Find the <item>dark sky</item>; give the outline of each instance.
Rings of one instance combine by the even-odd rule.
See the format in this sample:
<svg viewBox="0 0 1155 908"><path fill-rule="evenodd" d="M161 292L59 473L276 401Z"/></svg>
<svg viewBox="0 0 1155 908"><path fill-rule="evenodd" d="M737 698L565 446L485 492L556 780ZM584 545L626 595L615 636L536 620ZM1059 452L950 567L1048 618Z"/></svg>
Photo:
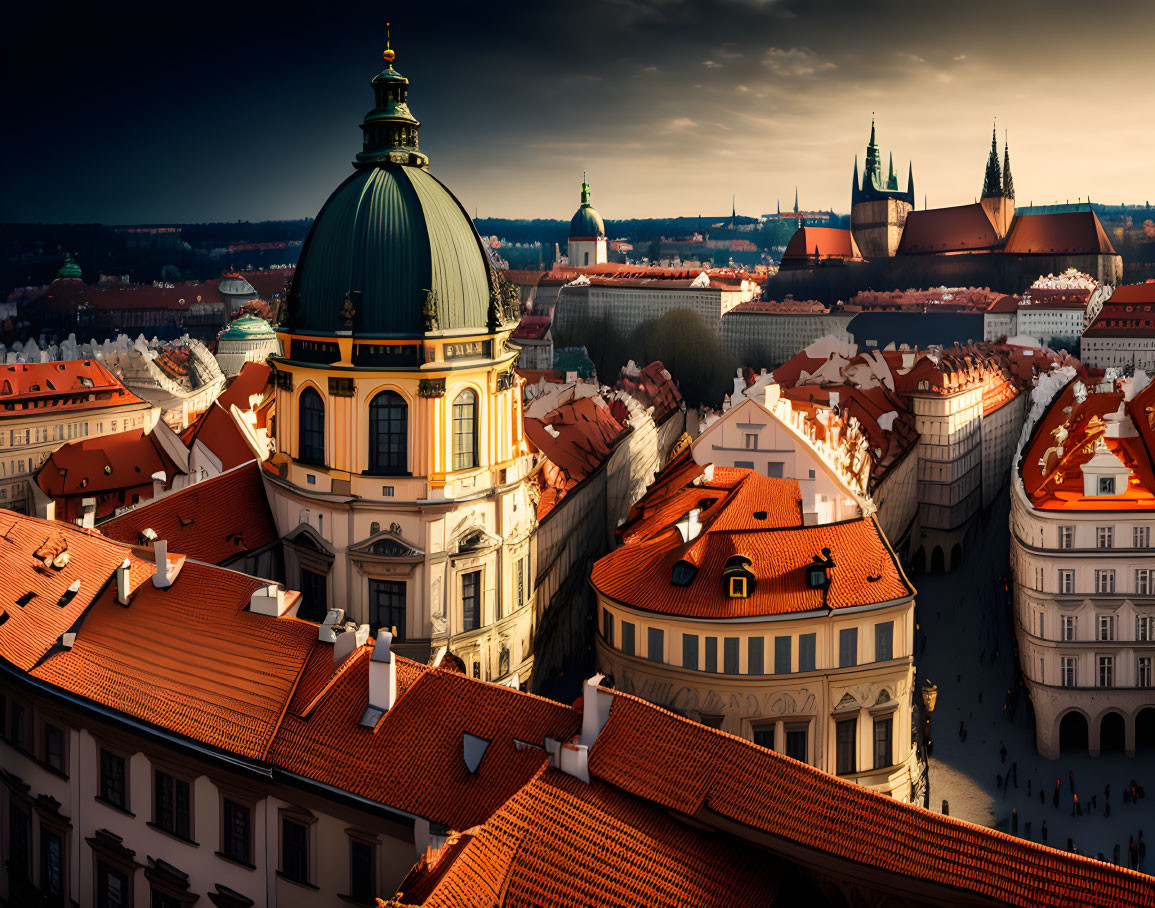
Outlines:
<svg viewBox="0 0 1155 908"><path fill-rule="evenodd" d="M967 3L827 0L545 0L534 3L347 2L56 3L28 0L4 12L0 220L146 222L308 217L347 173L360 144L359 121L373 103L368 81L380 68L385 20L392 19L397 69L412 80L410 100L433 171L482 216L568 218L576 205L581 172L588 169L596 204L606 218L728 212L732 193L742 214L792 207L795 184L803 206L847 210L854 154L862 155L874 111L884 155L893 151L902 184L912 158L917 196L937 206L970 202L980 188L993 117L1008 133L1019 204L1084 199L1137 202L1155 198L1155 87L1149 55L1155 36L1155 1L971 0Z"/></svg>

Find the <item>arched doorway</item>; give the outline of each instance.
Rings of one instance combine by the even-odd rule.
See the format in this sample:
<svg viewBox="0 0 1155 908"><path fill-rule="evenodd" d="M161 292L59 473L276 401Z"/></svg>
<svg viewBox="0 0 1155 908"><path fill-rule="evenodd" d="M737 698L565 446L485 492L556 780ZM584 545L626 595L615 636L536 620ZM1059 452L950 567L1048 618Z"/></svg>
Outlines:
<svg viewBox="0 0 1155 908"><path fill-rule="evenodd" d="M961 567L962 561L962 548L960 544L956 544L952 549L951 556L950 570L953 571Z"/></svg>
<svg viewBox="0 0 1155 908"><path fill-rule="evenodd" d="M941 547L937 546L932 550L931 561L931 572L936 573L942 573L945 569L945 559L943 551Z"/></svg>
<svg viewBox="0 0 1155 908"><path fill-rule="evenodd" d="M1078 711L1072 711L1063 716L1060 722L1059 733L1060 753L1077 752L1086 752L1088 748L1088 723L1086 717Z"/></svg>
<svg viewBox="0 0 1155 908"><path fill-rule="evenodd" d="M1136 750L1149 749L1155 749L1155 708L1148 707L1140 710L1135 719Z"/></svg>
<svg viewBox="0 0 1155 908"><path fill-rule="evenodd" d="M1126 734L1124 717L1116 712L1108 712L1100 719L1100 752L1122 752L1125 748L1125 738Z"/></svg>
<svg viewBox="0 0 1155 908"><path fill-rule="evenodd" d="M915 574L920 574L926 571L926 556L925 549L920 546L914 555L911 561L911 572Z"/></svg>

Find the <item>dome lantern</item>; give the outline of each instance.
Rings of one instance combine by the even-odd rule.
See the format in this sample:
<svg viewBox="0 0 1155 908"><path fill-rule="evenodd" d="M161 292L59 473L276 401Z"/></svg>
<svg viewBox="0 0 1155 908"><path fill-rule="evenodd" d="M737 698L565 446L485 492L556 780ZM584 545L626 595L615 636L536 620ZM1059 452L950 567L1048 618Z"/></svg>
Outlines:
<svg viewBox="0 0 1155 908"><path fill-rule="evenodd" d="M414 166L427 167L428 157L419 152L418 137L419 122L408 109L407 98L409 80L392 68L396 55L391 46L387 22L386 48L383 53L386 67L371 80L377 106L367 113L361 127L363 131L363 150L358 154L354 164L358 167L369 167L386 161Z"/></svg>
<svg viewBox="0 0 1155 908"><path fill-rule="evenodd" d="M604 223L600 215L590 202L591 193L589 184L583 171L580 207L571 220L569 236L572 239L605 237Z"/></svg>

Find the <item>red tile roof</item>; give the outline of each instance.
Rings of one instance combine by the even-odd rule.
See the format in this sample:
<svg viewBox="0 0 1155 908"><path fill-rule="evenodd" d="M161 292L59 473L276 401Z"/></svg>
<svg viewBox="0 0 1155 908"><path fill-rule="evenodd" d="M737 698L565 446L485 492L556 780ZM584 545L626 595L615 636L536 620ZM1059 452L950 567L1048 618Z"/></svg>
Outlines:
<svg viewBox="0 0 1155 908"><path fill-rule="evenodd" d="M146 410L150 406L127 389L114 375L96 359L56 362L0 365L0 419L27 416L30 410L42 412L46 409L56 412L85 410L136 405Z"/></svg>
<svg viewBox="0 0 1155 908"><path fill-rule="evenodd" d="M1000 238L984 208L979 203L943 208L909 211L896 254L990 251L998 245Z"/></svg>
<svg viewBox="0 0 1155 908"><path fill-rule="evenodd" d="M783 263L798 260L814 260L816 253L819 260L837 259L848 260L861 260L861 255L850 230L846 229L804 226L795 231L788 243L782 258Z"/></svg>
<svg viewBox="0 0 1155 908"><path fill-rule="evenodd" d="M408 686L376 728L361 727L359 720L365 708L371 646L357 650L339 683L333 684L307 718L287 713L268 759L296 773L460 830L484 822L494 810L531 780L545 763L544 738L567 740L579 729L579 711L543 698L440 669L426 669L402 659L398 663L398 687ZM470 773L463 759L463 736L466 732L491 741L475 773ZM515 738L538 746L517 749Z"/></svg>
<svg viewBox="0 0 1155 908"><path fill-rule="evenodd" d="M152 572L153 566L133 556L126 547L113 544L69 524L20 516L4 510L0 515L0 586L7 592L6 601L0 609L6 617L0 623L0 658L25 671L30 670L57 642L61 634L73 627L84 612L99 595L117 568L128 557L132 565L130 573L134 583L142 583ZM67 554L67 562L60 568L48 567L32 556L43 548L45 554ZM79 589L63 606L59 604L71 586L79 582Z"/></svg>
<svg viewBox="0 0 1155 908"><path fill-rule="evenodd" d="M713 480L691 481L671 495L667 489L651 509L642 498L634 512L642 512L622 529L623 545L595 563L590 582L601 595L638 609L676 616L707 618L753 617L875 604L914 596L914 591L872 517L819 526L803 526L800 493L797 481L764 477L749 469L715 467ZM744 555L755 578L754 589L747 598L728 598L722 573L730 557ZM836 565L828 593L807 587L805 569L824 548L829 548ZM674 525L694 508L700 509L701 532L687 543ZM697 569L692 580L683 586L672 583L673 567L682 562Z"/></svg>
<svg viewBox="0 0 1155 908"><path fill-rule="evenodd" d="M1094 211L1079 211L1044 214L1022 215L1016 216L1008 233L1003 251L1011 254L1117 254Z"/></svg>
<svg viewBox="0 0 1155 908"><path fill-rule="evenodd" d="M517 327L509 336L515 340L542 340L548 332L552 323L551 317L547 315L537 315L530 313L526 313Z"/></svg>
<svg viewBox="0 0 1155 908"><path fill-rule="evenodd" d="M265 583L255 578L186 560L174 584L164 591L150 583L141 583L127 608L116 603L113 590L103 595L86 618L72 649L52 655L33 673L37 678L169 731L248 758L263 759L317 632L317 625L291 618L277 619L247 611L251 594Z"/></svg>
<svg viewBox="0 0 1155 908"><path fill-rule="evenodd" d="M806 863L806 852L814 853L812 868L826 876L839 872L827 863L831 857L843 860L850 875L863 866L880 869L919 903L952 902L962 894L999 903L1037 908L1068 908L1072 906L1155 906L1155 878L1071 854L905 804L758 746L679 717L632 696L617 693L607 723L589 754L589 772L594 776L634 796L776 851L782 849L790 861Z"/></svg>
<svg viewBox="0 0 1155 908"><path fill-rule="evenodd" d="M100 497L109 493L141 488L143 497L151 497L152 474L162 470L169 479L178 468L152 434L137 429L112 435L98 436L64 444L49 456L36 475L37 484L50 497L57 500L81 497ZM97 516L109 515L119 502L109 498L98 505Z"/></svg>
<svg viewBox="0 0 1155 908"><path fill-rule="evenodd" d="M296 268L285 268L281 269L270 269L239 272L240 276L252 285L261 299L270 300L277 295L285 292L286 285L293 275Z"/></svg>
<svg viewBox="0 0 1155 908"><path fill-rule="evenodd" d="M250 397L255 396L263 396L272 381L272 369L267 363L245 362L238 374L231 379L215 400L226 410L234 404L242 411L250 410Z"/></svg>
<svg viewBox="0 0 1155 908"><path fill-rule="evenodd" d="M718 905L765 906L775 905L778 886L777 870L762 854L716 835L672 821L661 808L594 779L588 785L554 768L541 772L461 844L455 843L441 861L451 864L428 895L421 890L421 872L403 882L398 898L402 903L455 908L462 906L499 906L513 908L564 904L628 908L677 904L681 908L713 908Z"/></svg>
<svg viewBox="0 0 1155 908"><path fill-rule="evenodd" d="M728 315L739 314L793 315L802 314L811 314L820 315L829 313L829 308L821 302L814 300L796 300L792 299L778 300L756 299L747 301L729 310Z"/></svg>
<svg viewBox="0 0 1155 908"><path fill-rule="evenodd" d="M190 450L198 440L205 445L221 462L223 470L228 470L254 459L259 455L246 439L245 434L227 407L221 404L218 400L209 406L181 435L181 439Z"/></svg>
<svg viewBox="0 0 1155 908"><path fill-rule="evenodd" d="M1110 298L1105 302L1101 311L1084 333L1089 336L1116 337L1155 337L1155 279L1142 284L1118 286Z"/></svg>
<svg viewBox="0 0 1155 908"><path fill-rule="evenodd" d="M1020 301L1020 297L1015 295L1004 295L999 297L987 307L987 312L993 314L1009 314L1017 312L1018 306Z"/></svg>
<svg viewBox="0 0 1155 908"><path fill-rule="evenodd" d="M101 524L99 529L105 537L136 545L141 532L148 527L154 530L158 538L168 541L170 549L213 564L225 564L249 552L263 548L278 538L264 490L259 465L254 461L139 506Z"/></svg>
<svg viewBox="0 0 1155 908"><path fill-rule="evenodd" d="M654 361L642 367L637 375L628 375L624 366L615 388L620 391L624 391L648 408L654 407L653 420L659 424L671 413L681 407L682 397L671 374L660 361Z"/></svg>

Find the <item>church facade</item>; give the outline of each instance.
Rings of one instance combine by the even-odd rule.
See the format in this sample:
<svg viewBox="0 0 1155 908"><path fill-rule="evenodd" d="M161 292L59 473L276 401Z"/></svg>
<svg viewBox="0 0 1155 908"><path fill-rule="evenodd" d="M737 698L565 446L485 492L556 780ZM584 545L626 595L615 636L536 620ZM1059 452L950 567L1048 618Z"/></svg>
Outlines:
<svg viewBox="0 0 1155 908"><path fill-rule="evenodd" d="M266 472L266 485L284 552L288 586L302 591L297 616L320 622L330 609L344 609L346 621L393 631L396 651L423 661L455 656L472 677L519 686L527 682L532 665L533 595L531 547L536 518L523 480L533 463L522 429L520 381L513 370L517 349L507 344L520 310L516 289L500 281L466 212L450 191L432 175L418 144L418 123L407 106L408 80L393 69L394 51L385 50L386 68L372 80L376 103L363 122L364 141L352 174L333 192L313 224L287 297L286 325L278 336L283 354L269 359L276 372L276 453Z"/></svg>

